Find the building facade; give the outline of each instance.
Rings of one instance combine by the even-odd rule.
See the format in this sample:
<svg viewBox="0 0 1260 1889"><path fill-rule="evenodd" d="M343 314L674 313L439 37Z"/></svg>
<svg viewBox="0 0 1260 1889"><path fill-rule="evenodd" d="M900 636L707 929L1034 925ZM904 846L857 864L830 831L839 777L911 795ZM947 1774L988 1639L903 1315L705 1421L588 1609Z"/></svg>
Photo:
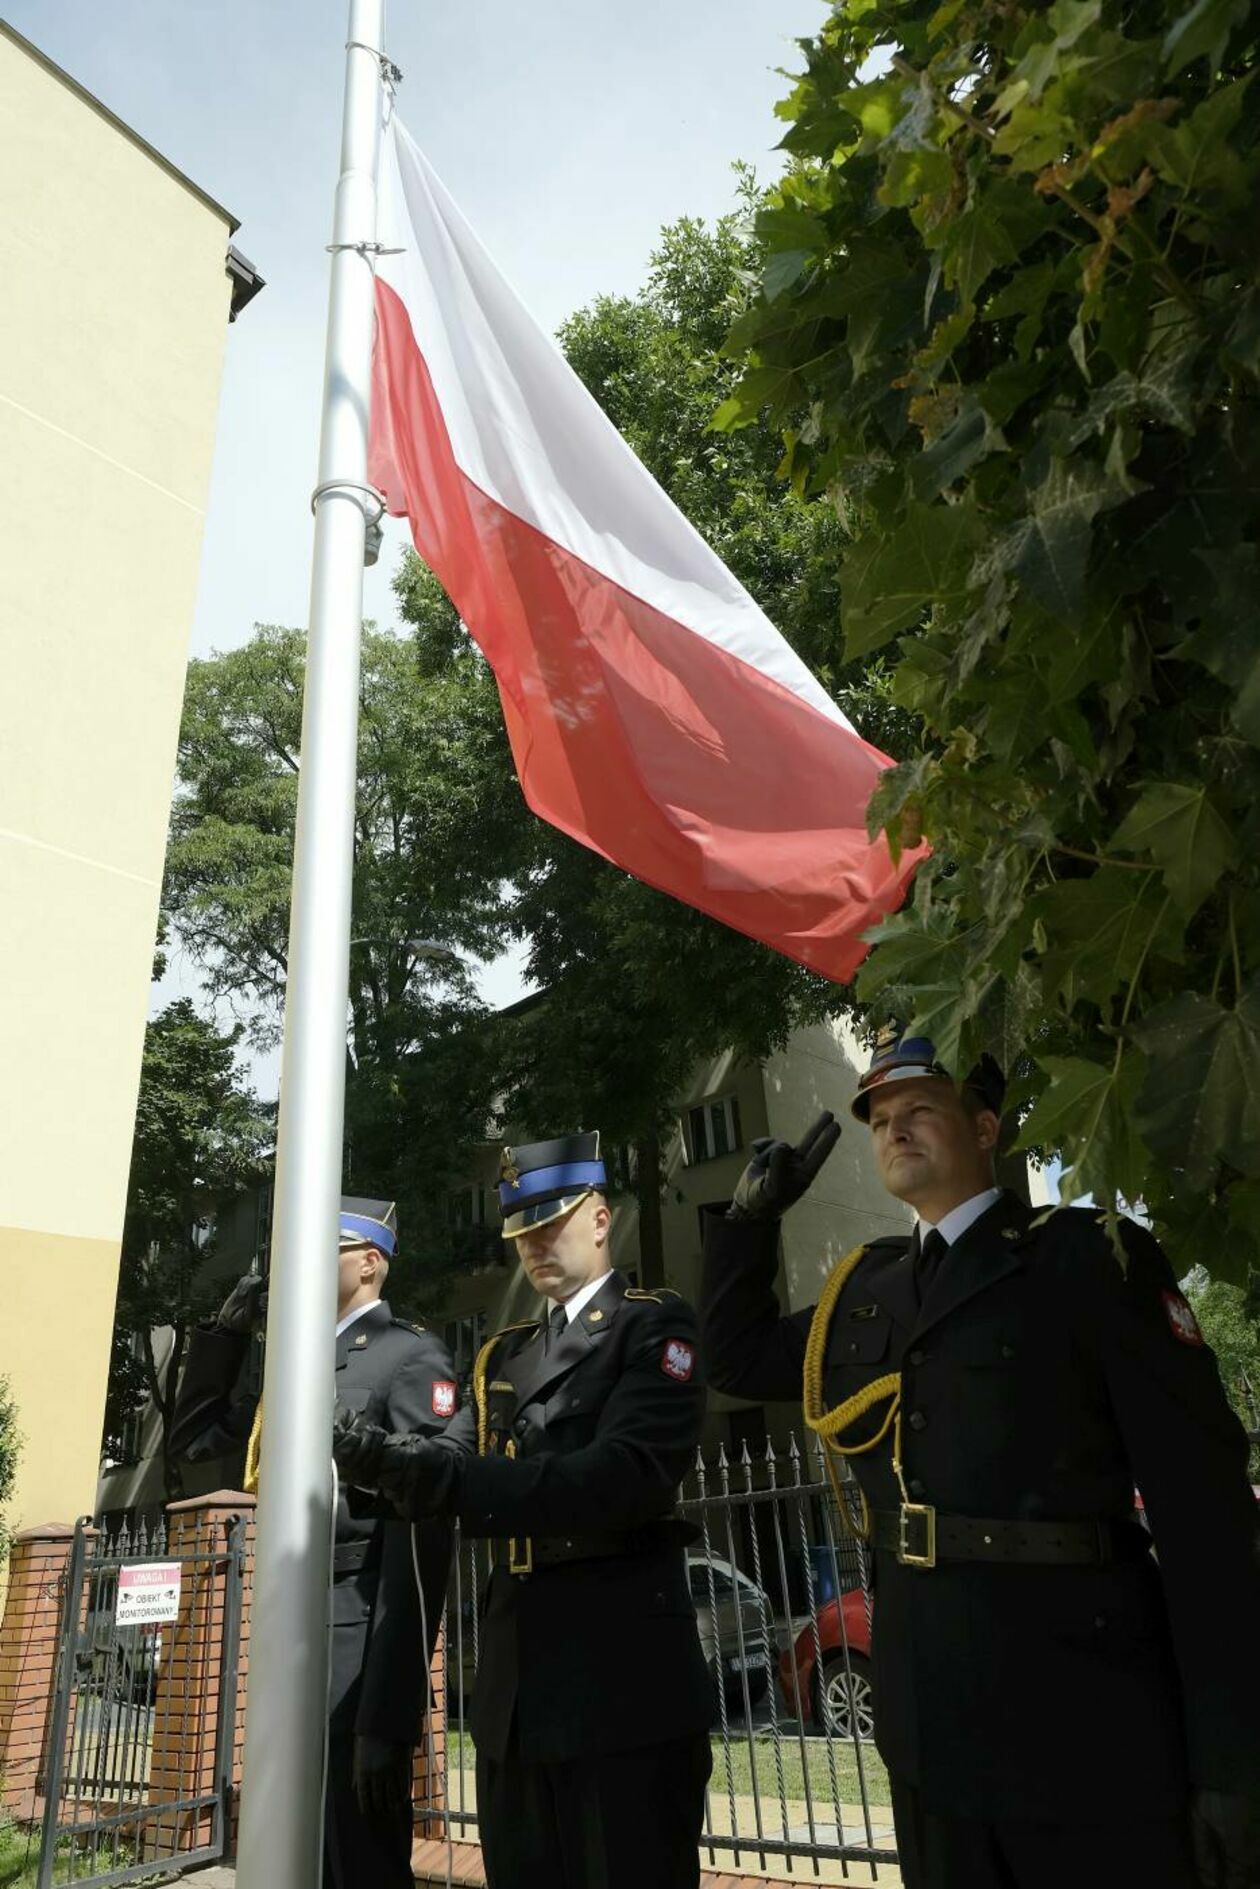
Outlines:
<svg viewBox="0 0 1260 1889"><path fill-rule="evenodd" d="M0 1371L10 1382L24 1439L10 1524L69 1519L93 1506L123 1215L181 705L228 322L259 283L230 243L237 222L29 43L0 21L0 759L0 1029L5 1080L0 1088L0 1262L6 1285Z"/></svg>

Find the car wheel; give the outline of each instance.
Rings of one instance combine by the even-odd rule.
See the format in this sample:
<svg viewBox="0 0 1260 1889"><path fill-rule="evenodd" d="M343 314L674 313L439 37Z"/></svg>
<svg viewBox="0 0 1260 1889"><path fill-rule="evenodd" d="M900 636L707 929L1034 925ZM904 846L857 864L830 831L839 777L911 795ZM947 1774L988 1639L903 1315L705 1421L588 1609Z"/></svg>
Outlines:
<svg viewBox="0 0 1260 1889"><path fill-rule="evenodd" d="M855 1736L862 1741L870 1741L874 1734L874 1691L869 1661L860 1654L850 1653L847 1659L841 1650L825 1656L820 1677L816 1669L813 1684L813 1703L815 1723L834 1737L848 1739Z"/></svg>

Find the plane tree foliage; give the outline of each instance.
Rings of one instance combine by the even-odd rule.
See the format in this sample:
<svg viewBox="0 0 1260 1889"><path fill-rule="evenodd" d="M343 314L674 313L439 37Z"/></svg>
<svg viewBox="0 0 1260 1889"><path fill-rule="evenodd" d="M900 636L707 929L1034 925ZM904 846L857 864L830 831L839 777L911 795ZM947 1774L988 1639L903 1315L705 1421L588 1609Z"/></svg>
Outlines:
<svg viewBox="0 0 1260 1889"><path fill-rule="evenodd" d="M1240 1282L1260 1258L1260 649L1255 627L1260 517L1259 89L1254 82L1260 13L1245 0L1056 0L1050 7L1007 0L841 0L816 36L800 42L804 68L781 107L788 166L756 215L761 274L727 342L742 375L716 415L719 439L775 424L790 485L836 520L843 660L880 660L917 735L871 807L895 847L927 836L934 849L906 909L882 925L856 988L876 1015L895 1015L932 1035L955 1070L987 1045L1019 1062L1024 1144L1062 1156L1067 1196L1144 1202L1178 1259Z"/></svg>

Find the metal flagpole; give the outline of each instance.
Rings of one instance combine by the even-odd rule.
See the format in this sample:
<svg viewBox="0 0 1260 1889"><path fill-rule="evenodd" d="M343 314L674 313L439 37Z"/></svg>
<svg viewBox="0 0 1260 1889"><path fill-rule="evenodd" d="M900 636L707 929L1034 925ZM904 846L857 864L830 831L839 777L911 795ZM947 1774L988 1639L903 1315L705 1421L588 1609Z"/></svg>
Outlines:
<svg viewBox="0 0 1260 1889"><path fill-rule="evenodd" d="M375 291L372 259L382 98L383 0L350 0L340 173L335 208L294 866L264 1390L264 1416L251 1628L238 1869L239 1889L314 1889L320 1883L331 1544L331 1460L337 1231L341 1170L365 523L376 509L365 483Z"/></svg>

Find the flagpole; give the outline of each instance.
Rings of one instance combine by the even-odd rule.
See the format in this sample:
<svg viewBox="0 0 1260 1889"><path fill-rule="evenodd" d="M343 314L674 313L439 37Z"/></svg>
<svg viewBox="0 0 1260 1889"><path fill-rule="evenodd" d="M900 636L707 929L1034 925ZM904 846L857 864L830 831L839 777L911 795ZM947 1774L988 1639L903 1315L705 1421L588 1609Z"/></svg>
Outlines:
<svg viewBox="0 0 1260 1889"><path fill-rule="evenodd" d="M315 1889L321 1880L322 1806L327 1706L332 1507L331 1443L338 1208L341 1174L365 523L376 510L365 487L374 310L373 245L381 113L384 0L350 0L340 170L335 206L293 879L264 1388L264 1415L251 1626L238 1867L239 1889Z"/></svg>

